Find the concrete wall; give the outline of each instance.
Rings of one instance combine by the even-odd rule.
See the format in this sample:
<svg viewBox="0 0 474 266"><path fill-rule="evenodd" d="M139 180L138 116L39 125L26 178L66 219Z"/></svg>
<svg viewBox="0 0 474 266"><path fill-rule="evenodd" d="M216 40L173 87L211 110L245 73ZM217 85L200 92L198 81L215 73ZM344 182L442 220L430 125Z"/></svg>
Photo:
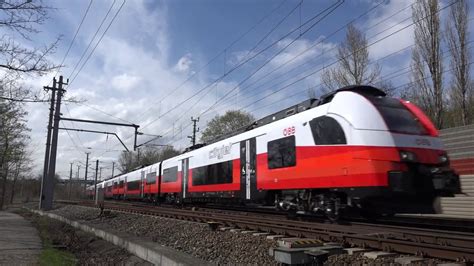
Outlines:
<svg viewBox="0 0 474 266"><path fill-rule="evenodd" d="M466 126L451 128L440 130L440 136L443 141L445 147L451 160L451 166L455 169L458 174L463 175L470 175L474 174L474 124Z"/></svg>

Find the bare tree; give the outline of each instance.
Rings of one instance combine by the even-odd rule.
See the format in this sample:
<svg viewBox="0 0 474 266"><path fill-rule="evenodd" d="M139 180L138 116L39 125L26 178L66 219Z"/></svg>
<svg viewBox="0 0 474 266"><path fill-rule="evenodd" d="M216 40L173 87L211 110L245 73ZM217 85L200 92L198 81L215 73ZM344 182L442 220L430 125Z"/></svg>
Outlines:
<svg viewBox="0 0 474 266"><path fill-rule="evenodd" d="M60 67L50 62L47 57L54 52L60 39L46 45L42 45L32 40L33 35L39 32L37 26L43 24L48 18L47 14L51 8L45 5L39 0L32 1L22 0L0 1L0 20L0 29L3 28L5 33L0 38L0 68L1 72L0 81L0 85L3 89L1 92L0 97L5 98L19 100L27 97L31 93L31 89L25 87L18 81L23 79L26 75L44 75L53 70Z"/></svg>
<svg viewBox="0 0 474 266"><path fill-rule="evenodd" d="M438 128L442 128L443 124L443 92L442 75L443 67L440 55L440 45L441 41L440 26L440 20L438 12L439 5L437 0L420 0L415 2L412 8L412 15L415 26L414 35L415 33L415 46L412 53L412 77L414 101L433 119Z"/></svg>
<svg viewBox="0 0 474 266"><path fill-rule="evenodd" d="M327 91L334 90L347 85L354 85L371 84L377 80L380 74L380 68L378 64L376 64L371 67L370 66L369 52L367 46L367 40L365 34L355 27L354 25L350 24L347 29L345 40L340 45L337 52L338 66L324 70L321 76L321 79Z"/></svg>
<svg viewBox="0 0 474 266"><path fill-rule="evenodd" d="M470 123L469 110L468 106L472 92L472 88L470 85L470 67L469 63L470 53L468 46L469 39L468 22L469 6L467 0L458 0L451 8L446 24L446 39L451 55L450 65L453 70L453 78L451 94L451 99L456 107L460 108L462 125L466 125Z"/></svg>
<svg viewBox="0 0 474 266"><path fill-rule="evenodd" d="M24 118L26 114L23 110L19 103L0 101L0 118L1 116L0 125L0 180L1 184L0 205L0 209L2 209L5 201L7 178L11 175L11 171L18 159L23 151L29 138L27 134L29 130L26 126L26 122Z"/></svg>
<svg viewBox="0 0 474 266"><path fill-rule="evenodd" d="M118 169L123 173L129 172L138 167L150 165L167 159L175 156L181 153L171 146L165 146L157 149L157 148L152 146L150 147L146 147L144 150L135 152L123 152L120 156L118 162Z"/></svg>

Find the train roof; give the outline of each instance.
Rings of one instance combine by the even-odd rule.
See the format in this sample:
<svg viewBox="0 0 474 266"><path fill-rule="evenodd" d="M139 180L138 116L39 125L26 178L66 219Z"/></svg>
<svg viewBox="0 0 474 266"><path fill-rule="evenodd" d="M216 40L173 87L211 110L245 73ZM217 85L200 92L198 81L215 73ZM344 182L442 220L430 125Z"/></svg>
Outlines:
<svg viewBox="0 0 474 266"><path fill-rule="evenodd" d="M242 133L268 124L285 118L318 106L331 102L333 98L337 93L347 91L355 92L363 95L385 97L386 93L379 89L372 86L362 85L350 85L352 86L347 86L326 94L322 96L318 99L314 98L311 98L300 103L287 108L272 114L266 116L260 119L256 120L250 124L240 128L227 134L222 135L214 139L210 142L205 144L198 144L185 150L185 152L196 149Z"/></svg>

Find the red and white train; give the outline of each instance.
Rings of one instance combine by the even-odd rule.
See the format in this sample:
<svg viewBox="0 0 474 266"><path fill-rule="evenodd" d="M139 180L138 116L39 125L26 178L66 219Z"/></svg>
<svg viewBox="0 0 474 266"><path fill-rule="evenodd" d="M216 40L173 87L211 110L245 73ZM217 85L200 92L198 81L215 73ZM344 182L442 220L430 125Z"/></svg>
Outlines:
<svg viewBox="0 0 474 266"><path fill-rule="evenodd" d="M349 86L326 95L318 100L312 99L259 120L231 136L152 165L104 181L98 185L106 198L120 198L124 199L139 198L171 203L228 201L242 204L251 203L271 204L285 210L313 212L321 211L332 217L337 216L343 208L353 207L372 212L392 213L397 212L431 212L434 199L439 196L448 196L460 192L459 179L449 166L449 160L433 124L421 110L410 102L389 97L381 90L368 86Z"/></svg>

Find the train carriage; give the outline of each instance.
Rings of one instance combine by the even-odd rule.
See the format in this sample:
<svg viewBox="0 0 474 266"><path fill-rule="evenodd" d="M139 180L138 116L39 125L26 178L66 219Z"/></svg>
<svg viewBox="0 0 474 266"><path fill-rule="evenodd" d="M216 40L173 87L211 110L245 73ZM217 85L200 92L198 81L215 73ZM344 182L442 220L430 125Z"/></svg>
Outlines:
<svg viewBox="0 0 474 266"><path fill-rule="evenodd" d="M314 211L324 211L330 216L338 216L340 208L353 207L382 212L412 212L433 211L432 204L435 197L459 192L459 179L449 166L449 161L434 126L421 110L409 102L388 97L380 90L367 86L350 86L324 96L319 100L310 100L259 120L242 130L215 142L164 161L155 166L158 174L152 184L152 176L146 178L147 189L156 188L155 193L144 193L169 202L204 201L226 201L274 204L283 210ZM119 181L127 178L125 174L114 179Z"/></svg>

